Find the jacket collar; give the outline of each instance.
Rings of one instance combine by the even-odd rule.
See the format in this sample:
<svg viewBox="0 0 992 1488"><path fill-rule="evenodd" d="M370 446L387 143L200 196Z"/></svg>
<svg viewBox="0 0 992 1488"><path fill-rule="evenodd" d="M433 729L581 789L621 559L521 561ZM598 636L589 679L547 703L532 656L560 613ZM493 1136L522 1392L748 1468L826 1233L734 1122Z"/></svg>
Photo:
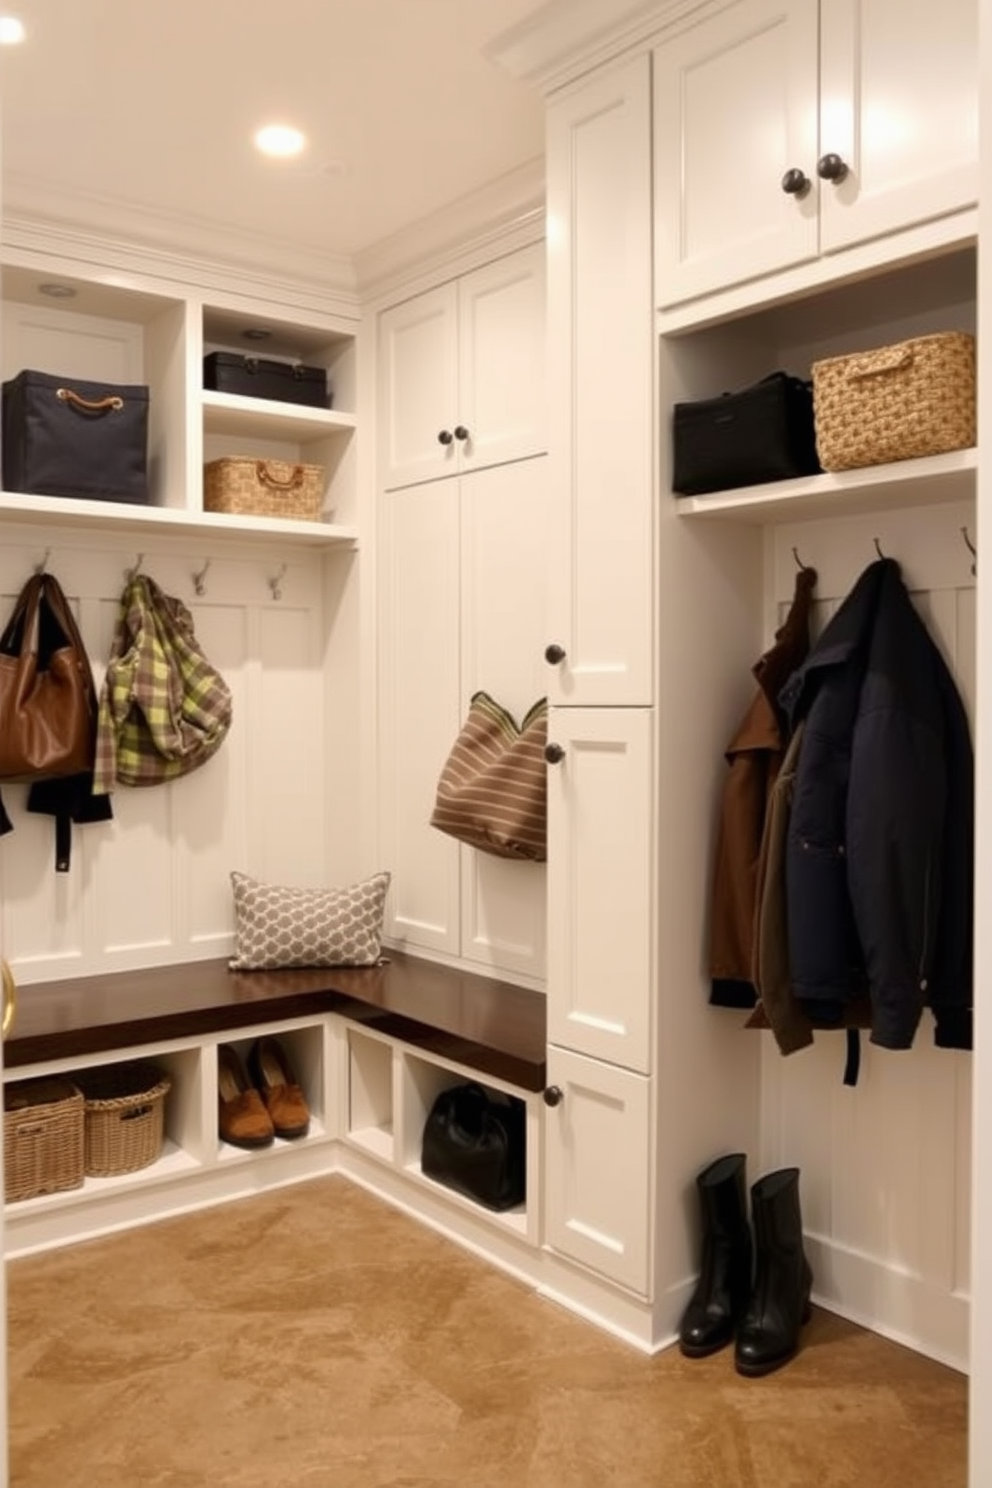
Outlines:
<svg viewBox="0 0 992 1488"><path fill-rule="evenodd" d="M865 644L872 628L883 591L902 584L899 565L894 559L883 558L872 563L863 571L852 590L834 615L804 663L793 672L779 694L779 703L791 725L805 713L811 694L819 687L824 671L844 664Z"/></svg>

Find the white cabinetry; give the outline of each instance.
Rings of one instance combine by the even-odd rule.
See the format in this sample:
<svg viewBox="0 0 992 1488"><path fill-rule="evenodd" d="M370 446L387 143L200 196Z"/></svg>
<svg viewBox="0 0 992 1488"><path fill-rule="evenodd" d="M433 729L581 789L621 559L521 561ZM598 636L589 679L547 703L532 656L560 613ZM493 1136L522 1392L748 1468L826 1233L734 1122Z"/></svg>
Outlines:
<svg viewBox="0 0 992 1488"><path fill-rule="evenodd" d="M650 62L644 55L593 77L550 101L548 122L549 342L555 514L550 640L564 655L548 654L553 676L549 745L549 1085L546 1114L545 1243L553 1253L642 1299L650 1296L652 999L653 787L653 554L650 155Z"/></svg>
<svg viewBox="0 0 992 1488"><path fill-rule="evenodd" d="M741 0L659 46L655 51L656 233L656 295L663 307L958 211L978 200L976 10L971 0L951 0L942 6L907 5L900 0L823 0L795 6L782 0Z"/></svg>
<svg viewBox="0 0 992 1488"><path fill-rule="evenodd" d="M383 313L380 321L379 378L383 431L380 449L387 488L380 495L380 750L379 791L381 852L393 875L387 911L387 934L396 944L465 959L481 967L541 979L545 962L545 865L501 859L464 846L430 826L437 781L475 691L486 691L519 720L545 692L546 588L550 526L547 459L532 450L542 447L544 366L543 245L534 245ZM438 396L436 419L428 423L423 389L443 388L456 362L464 388L479 436L439 446L435 427L445 401ZM450 354L455 325L446 308L457 305L462 351L456 359ZM431 456L423 463L398 455L419 449ZM389 488L398 471L412 483Z"/></svg>
<svg viewBox="0 0 992 1488"><path fill-rule="evenodd" d="M356 429L355 346L357 323L316 310L287 312L274 305L213 291L182 290L148 276L121 275L121 284L106 284L104 273L90 277L87 266L67 271L63 260L52 264L41 254L10 248L4 254L2 375L7 379L25 368L86 380L147 384L149 391L149 503L137 505L8 492L0 494L0 516L66 524L110 523L120 530L159 532L203 531L320 543L353 542L356 505L353 438ZM204 512L202 494L202 463L228 454L323 465L327 474L320 522ZM261 346L266 356L327 367L334 406L323 409L204 390L203 355L216 350L255 354Z"/></svg>
<svg viewBox="0 0 992 1488"><path fill-rule="evenodd" d="M549 1043L645 1073L651 1068L651 920L653 904L652 844L653 754L651 709L552 709L548 750L561 757L548 768L549 838L555 850L549 881Z"/></svg>
<svg viewBox="0 0 992 1488"><path fill-rule="evenodd" d="M650 1083L646 1078L553 1046L549 1052L545 1121L547 1156L545 1182L545 1241L554 1250L644 1297L650 1290L650 1187L646 1180L650 1157Z"/></svg>
<svg viewBox="0 0 992 1488"><path fill-rule="evenodd" d="M549 641L555 648L548 687L552 702L573 705L646 705L653 697L652 506L652 349L651 336L650 105L649 58L643 56L551 101L547 122L549 251L548 332L554 373L549 379L555 540L550 573Z"/></svg>
<svg viewBox="0 0 992 1488"><path fill-rule="evenodd" d="M388 489L541 453L545 448L544 369L544 246L536 243L392 308L380 317L381 486Z"/></svg>

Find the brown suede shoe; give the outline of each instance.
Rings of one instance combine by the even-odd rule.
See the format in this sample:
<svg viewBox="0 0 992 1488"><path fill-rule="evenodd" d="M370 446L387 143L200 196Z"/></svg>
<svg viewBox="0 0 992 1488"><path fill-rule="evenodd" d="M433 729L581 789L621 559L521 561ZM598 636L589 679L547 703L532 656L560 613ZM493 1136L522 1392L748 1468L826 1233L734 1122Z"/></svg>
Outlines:
<svg viewBox="0 0 992 1488"><path fill-rule="evenodd" d="M275 1135L272 1121L257 1090L253 1089L240 1056L233 1046L222 1044L217 1047L217 1067L219 1102L219 1135L224 1142L245 1149L253 1149L271 1145Z"/></svg>
<svg viewBox="0 0 992 1488"><path fill-rule="evenodd" d="M310 1115L308 1105L281 1043L275 1037L262 1037L256 1041L249 1055L249 1064L254 1085L260 1094L277 1136L289 1140L305 1137L309 1129Z"/></svg>

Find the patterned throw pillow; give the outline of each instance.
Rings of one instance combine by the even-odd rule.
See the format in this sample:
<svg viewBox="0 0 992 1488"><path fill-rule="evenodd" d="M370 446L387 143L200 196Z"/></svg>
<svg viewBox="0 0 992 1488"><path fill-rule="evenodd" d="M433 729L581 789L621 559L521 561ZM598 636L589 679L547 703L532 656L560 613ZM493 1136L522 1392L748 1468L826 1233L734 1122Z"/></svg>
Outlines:
<svg viewBox="0 0 992 1488"><path fill-rule="evenodd" d="M392 876L384 871L352 886L340 889L309 889L263 884L238 871L231 872L236 920L235 954L228 964L234 970L360 965L372 965L379 956L386 893Z"/></svg>

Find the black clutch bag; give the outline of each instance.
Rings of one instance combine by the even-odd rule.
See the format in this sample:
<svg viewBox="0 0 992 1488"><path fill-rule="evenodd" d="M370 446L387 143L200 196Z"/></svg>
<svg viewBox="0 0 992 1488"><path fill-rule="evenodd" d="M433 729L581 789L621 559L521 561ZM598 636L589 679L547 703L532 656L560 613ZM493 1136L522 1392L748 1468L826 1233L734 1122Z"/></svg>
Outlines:
<svg viewBox="0 0 992 1488"><path fill-rule="evenodd" d="M522 1100L490 1093L474 1082L446 1089L435 1099L423 1131L421 1170L425 1175L494 1211L508 1210L523 1202L526 1189L526 1109Z"/></svg>
<svg viewBox="0 0 992 1488"><path fill-rule="evenodd" d="M821 471L816 452L812 384L779 370L743 390L710 399L676 404L673 411L673 489L677 494L694 495L807 475Z"/></svg>

